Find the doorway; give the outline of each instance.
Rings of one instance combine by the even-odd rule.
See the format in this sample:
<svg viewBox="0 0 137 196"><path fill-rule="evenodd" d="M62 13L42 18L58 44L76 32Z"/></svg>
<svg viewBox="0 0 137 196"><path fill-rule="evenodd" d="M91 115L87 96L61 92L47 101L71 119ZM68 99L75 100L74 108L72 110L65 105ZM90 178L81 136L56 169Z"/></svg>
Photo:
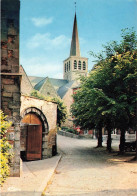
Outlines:
<svg viewBox="0 0 137 196"><path fill-rule="evenodd" d="M22 120L22 122L26 127L26 135L23 135L21 139L23 142L23 140L25 141L24 144L25 145L24 148L26 150L20 153L25 157L22 157L28 161L39 160L43 159L42 158L42 123L38 116L36 114L32 113L27 113Z"/></svg>

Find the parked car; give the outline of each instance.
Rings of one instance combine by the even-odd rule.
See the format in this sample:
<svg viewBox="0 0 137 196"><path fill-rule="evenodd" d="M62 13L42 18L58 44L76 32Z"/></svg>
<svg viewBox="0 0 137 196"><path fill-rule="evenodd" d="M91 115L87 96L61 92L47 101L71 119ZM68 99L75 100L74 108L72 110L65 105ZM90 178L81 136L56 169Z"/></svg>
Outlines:
<svg viewBox="0 0 137 196"><path fill-rule="evenodd" d="M136 151L136 141L133 141L129 142L125 142L125 151L128 152Z"/></svg>

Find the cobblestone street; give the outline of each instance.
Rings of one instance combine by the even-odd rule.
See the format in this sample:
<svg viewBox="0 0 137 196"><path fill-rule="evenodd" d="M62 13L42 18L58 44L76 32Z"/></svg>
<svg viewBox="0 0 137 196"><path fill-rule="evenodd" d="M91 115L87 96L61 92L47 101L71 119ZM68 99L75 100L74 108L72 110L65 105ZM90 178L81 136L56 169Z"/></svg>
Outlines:
<svg viewBox="0 0 137 196"><path fill-rule="evenodd" d="M58 152L62 153L62 158L51 181L48 186L45 193L46 196L81 196L107 196L105 195L112 196L133 196L137 195L137 162L124 162L132 157L133 153L129 155L125 156L119 156L115 153L108 154L105 147L101 148L95 148L98 141L94 140L82 140L64 137L58 135L57 141L58 145ZM118 141L112 142L112 144L115 149L118 148ZM103 146L106 146L106 141L104 141Z"/></svg>

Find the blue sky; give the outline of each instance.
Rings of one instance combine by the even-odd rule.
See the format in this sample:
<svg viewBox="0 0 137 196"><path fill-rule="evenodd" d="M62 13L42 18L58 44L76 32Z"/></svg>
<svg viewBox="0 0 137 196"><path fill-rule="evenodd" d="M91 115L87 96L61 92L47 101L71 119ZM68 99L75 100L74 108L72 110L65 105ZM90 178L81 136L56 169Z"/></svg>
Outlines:
<svg viewBox="0 0 137 196"><path fill-rule="evenodd" d="M69 57L73 25L75 10L74 0L21 0L20 27L20 63L24 68L27 74L33 76L37 76L57 78L63 78L63 60ZM79 36L81 56L89 58L89 69L90 71L94 63L93 60L89 53L91 51L97 53L102 50L102 45L112 40L120 41L121 29L134 27L136 31L137 27L137 0L77 0L77 6L76 10Z"/></svg>

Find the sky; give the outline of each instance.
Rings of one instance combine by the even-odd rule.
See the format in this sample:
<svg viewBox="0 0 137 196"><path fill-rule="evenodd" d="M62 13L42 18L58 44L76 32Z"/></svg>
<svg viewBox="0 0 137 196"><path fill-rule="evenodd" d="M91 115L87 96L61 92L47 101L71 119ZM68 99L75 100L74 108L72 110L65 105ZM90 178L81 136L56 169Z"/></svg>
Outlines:
<svg viewBox="0 0 137 196"><path fill-rule="evenodd" d="M137 30L137 0L69 0L21 0L20 19L20 63L24 68L28 76L36 76L56 78L63 79L63 61L69 57L73 26L75 11L75 1L77 2L76 7L77 21L81 54L82 57L88 58L88 70L90 71L95 63L94 61L95 59L90 55L90 51L93 51L95 53L99 53L103 49L102 45L113 40L120 41L121 39L121 30L125 28L130 28L134 27L135 30Z"/></svg>

